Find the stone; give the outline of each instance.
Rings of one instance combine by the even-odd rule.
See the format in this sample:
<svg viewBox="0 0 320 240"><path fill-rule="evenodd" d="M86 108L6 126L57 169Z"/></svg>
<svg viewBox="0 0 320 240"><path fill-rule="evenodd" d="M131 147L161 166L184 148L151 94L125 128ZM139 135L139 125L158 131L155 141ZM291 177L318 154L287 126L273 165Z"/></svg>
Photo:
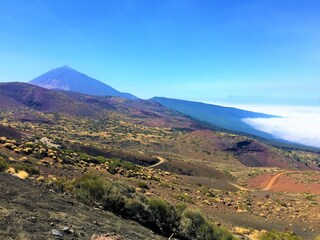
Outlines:
<svg viewBox="0 0 320 240"><path fill-rule="evenodd" d="M53 236L58 237L64 237L64 236L63 232L60 231L56 229L54 229L51 231Z"/></svg>
<svg viewBox="0 0 320 240"><path fill-rule="evenodd" d="M124 239L120 236L116 234L112 233L108 233L106 234L100 235L96 235L94 234L91 238L90 240L120 240Z"/></svg>
<svg viewBox="0 0 320 240"><path fill-rule="evenodd" d="M74 230L69 227L64 227L63 229L63 233L64 232L68 234L74 234Z"/></svg>

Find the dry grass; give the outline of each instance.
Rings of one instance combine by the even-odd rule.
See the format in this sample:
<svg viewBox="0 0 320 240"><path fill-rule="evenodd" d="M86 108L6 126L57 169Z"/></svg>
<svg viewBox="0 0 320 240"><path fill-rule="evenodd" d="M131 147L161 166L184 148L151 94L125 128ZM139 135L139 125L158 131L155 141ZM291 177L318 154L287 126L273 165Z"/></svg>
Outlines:
<svg viewBox="0 0 320 240"><path fill-rule="evenodd" d="M22 170L19 170L18 173L13 174L13 176L15 176L21 179L26 179L30 176L29 175L26 171Z"/></svg>

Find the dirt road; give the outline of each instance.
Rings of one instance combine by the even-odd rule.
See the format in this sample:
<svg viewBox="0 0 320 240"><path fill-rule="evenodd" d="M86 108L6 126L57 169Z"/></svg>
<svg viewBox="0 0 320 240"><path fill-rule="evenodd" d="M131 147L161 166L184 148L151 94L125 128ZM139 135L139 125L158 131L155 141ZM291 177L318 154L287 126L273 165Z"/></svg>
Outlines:
<svg viewBox="0 0 320 240"><path fill-rule="evenodd" d="M230 182L228 182L229 184L233 186L242 191L254 191L251 189L246 188L234 183Z"/></svg>
<svg viewBox="0 0 320 240"><path fill-rule="evenodd" d="M295 171L286 171L284 172L278 173L271 178L266 186L262 189L260 190L266 191L271 189L278 178L288 173L291 173ZM239 189L239 190L246 191L253 191L253 189L246 188L234 183L230 182L229 183L229 184Z"/></svg>
<svg viewBox="0 0 320 240"><path fill-rule="evenodd" d="M162 157L157 156L159 157L157 157L158 159L160 161L155 164L148 166L148 168L153 168L158 166L168 161L164 158Z"/></svg>
<svg viewBox="0 0 320 240"><path fill-rule="evenodd" d="M266 187L262 189L262 190L266 191L271 189L273 186L276 180L280 177L288 173L292 173L294 171L284 171L286 172L282 172L275 175L271 178Z"/></svg>

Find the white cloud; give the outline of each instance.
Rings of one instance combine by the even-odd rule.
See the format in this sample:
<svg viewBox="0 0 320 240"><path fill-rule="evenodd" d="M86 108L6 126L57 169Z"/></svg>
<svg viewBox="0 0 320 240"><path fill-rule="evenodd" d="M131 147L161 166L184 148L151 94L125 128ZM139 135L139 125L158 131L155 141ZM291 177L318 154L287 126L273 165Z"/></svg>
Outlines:
<svg viewBox="0 0 320 240"><path fill-rule="evenodd" d="M272 134L274 137L289 141L294 142L313 147L320 147L320 106L316 107L306 106L286 106L264 105L243 104L239 105L222 103L210 103L223 106L227 106L262 113L278 116L281 118L249 118L243 119L243 121L258 130Z"/></svg>
<svg viewBox="0 0 320 240"><path fill-rule="evenodd" d="M272 134L274 137L298 143L310 146L316 147L320 147L320 107L308 107L278 106L273 106L243 105L233 106L235 107L253 111L266 113L279 116L282 118L249 118L243 119L244 122L250 125L256 129L262 131Z"/></svg>

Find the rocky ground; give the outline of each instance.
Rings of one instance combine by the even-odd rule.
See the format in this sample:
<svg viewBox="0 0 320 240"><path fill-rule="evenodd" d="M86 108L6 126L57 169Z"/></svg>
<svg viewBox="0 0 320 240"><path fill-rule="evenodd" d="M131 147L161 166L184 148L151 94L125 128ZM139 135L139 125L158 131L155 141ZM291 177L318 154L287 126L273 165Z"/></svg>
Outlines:
<svg viewBox="0 0 320 240"><path fill-rule="evenodd" d="M118 217L111 213L80 204L73 199L65 195L60 195L47 189L33 181L27 180L23 180L5 173L0 173L0 239L12 239L16 240L33 239L41 240L54 239L96 239L102 240L125 239L151 239L164 239L163 237L155 235L148 229L143 227L135 222Z"/></svg>
<svg viewBox="0 0 320 240"><path fill-rule="evenodd" d="M320 235L319 215L320 209L319 181L320 175L315 164L320 154L297 151L288 151L261 144L254 140L249 141L247 137L206 130L196 131L154 127L134 123L137 118L111 118L100 120L59 115L35 113L37 117L45 120L26 119L24 113L15 114L6 112L0 113L0 163L7 166L1 170L12 174L0 173L0 239L89 239L104 240L127 239L163 239L137 223L120 218L108 212L81 204L67 195L54 193L49 186L55 181L70 180L78 178L87 172L103 176L110 180L117 180L134 188L138 193L148 197L159 197L172 204L185 204L192 209L201 209L212 222L225 227L242 239L256 239L262 231L292 231L305 239L313 239ZM285 171L291 171L286 174L281 173ZM24 120L19 118L24 115Z"/></svg>

